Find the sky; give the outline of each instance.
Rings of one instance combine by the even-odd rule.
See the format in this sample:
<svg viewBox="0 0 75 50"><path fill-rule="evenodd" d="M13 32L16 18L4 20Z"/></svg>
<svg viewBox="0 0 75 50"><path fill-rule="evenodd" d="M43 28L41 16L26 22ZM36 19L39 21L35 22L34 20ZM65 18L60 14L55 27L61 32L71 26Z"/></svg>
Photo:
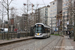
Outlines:
<svg viewBox="0 0 75 50"><path fill-rule="evenodd" d="M51 1L54 1L52 0L28 0L30 5L32 2L34 5L37 4L44 4L40 6L42 6L50 4ZM19 7L18 8L23 6L23 3L27 3L27 0L13 0L12 5Z"/></svg>
<svg viewBox="0 0 75 50"><path fill-rule="evenodd" d="M13 0L11 4L10 3L10 8L13 7L15 7L16 10L14 11L18 12L16 14L20 15L20 17L23 12L24 5L22 4L27 3L27 0ZM36 4L39 4L38 7L39 8L47 5L50 5L50 2L54 1L52 0L28 0L29 5L30 4L35 4L34 5L33 9L36 9L37 8ZM28 7L31 9L32 9L31 5ZM4 18L7 19L7 17ZM25 5L25 7L26 7L26 6Z"/></svg>
<svg viewBox="0 0 75 50"><path fill-rule="evenodd" d="M29 5L30 4L34 4L33 10L34 9L38 8L37 7L36 5L39 4L38 7L44 7L42 6L49 5L50 5L50 2L54 0L28 0ZM13 0L13 2L11 4L12 7L14 7L20 12L23 10L20 10L24 8L24 5L22 4L27 3L27 0ZM28 7L32 9L31 6L31 5ZM25 5L25 7L26 7L26 6Z"/></svg>

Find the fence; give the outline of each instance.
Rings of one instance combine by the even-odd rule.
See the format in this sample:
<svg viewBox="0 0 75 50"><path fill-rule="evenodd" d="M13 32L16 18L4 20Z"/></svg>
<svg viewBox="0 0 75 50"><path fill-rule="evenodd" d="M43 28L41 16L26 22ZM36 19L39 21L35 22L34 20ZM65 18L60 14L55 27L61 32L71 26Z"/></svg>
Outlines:
<svg viewBox="0 0 75 50"><path fill-rule="evenodd" d="M7 33L3 32L4 33L0 33L0 40L5 40L18 38L30 36L34 36L34 34L32 33L27 33L21 32L17 33L15 32L11 32Z"/></svg>

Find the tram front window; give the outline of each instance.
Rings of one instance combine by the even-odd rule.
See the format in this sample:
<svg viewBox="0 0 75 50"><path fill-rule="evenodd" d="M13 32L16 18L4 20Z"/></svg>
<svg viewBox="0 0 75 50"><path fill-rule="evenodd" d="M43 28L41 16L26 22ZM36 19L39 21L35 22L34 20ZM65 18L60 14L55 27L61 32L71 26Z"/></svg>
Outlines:
<svg viewBox="0 0 75 50"><path fill-rule="evenodd" d="M42 29L41 25L37 25L36 29L35 30L36 33L42 33Z"/></svg>

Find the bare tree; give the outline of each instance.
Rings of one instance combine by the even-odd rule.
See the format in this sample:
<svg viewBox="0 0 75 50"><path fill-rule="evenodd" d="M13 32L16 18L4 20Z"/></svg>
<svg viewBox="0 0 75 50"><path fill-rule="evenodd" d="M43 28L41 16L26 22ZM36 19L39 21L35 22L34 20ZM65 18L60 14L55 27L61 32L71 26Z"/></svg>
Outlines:
<svg viewBox="0 0 75 50"><path fill-rule="evenodd" d="M74 25L74 28L73 28L73 33L72 33L74 35L74 41L75 41L75 31L74 31L75 30L75 0L71 0L69 1L69 7L68 7L68 11L70 12L68 14L69 14L69 20L71 25ZM74 34L73 33L74 33Z"/></svg>
<svg viewBox="0 0 75 50"><path fill-rule="evenodd" d="M6 9L7 13L8 21L9 19L9 12L10 8L9 10L10 7L9 7L11 3L13 0L2 0L2 2L0 2L5 9Z"/></svg>
<svg viewBox="0 0 75 50"><path fill-rule="evenodd" d="M72 15L72 2L73 1L69 0L68 5L68 11L67 9L69 17L68 18L70 24L72 24L72 17L71 19Z"/></svg>
<svg viewBox="0 0 75 50"><path fill-rule="evenodd" d="M9 12L10 8L9 10L10 7L9 7L13 0L2 0L0 3L2 4L3 8L5 8L7 12L5 13L7 13L8 21L9 21ZM8 30L7 39L9 39L9 22L8 23Z"/></svg>
<svg viewBox="0 0 75 50"><path fill-rule="evenodd" d="M16 9L17 11L17 9L13 7L11 7L10 11L11 9L11 18L12 18L16 17L17 13Z"/></svg>

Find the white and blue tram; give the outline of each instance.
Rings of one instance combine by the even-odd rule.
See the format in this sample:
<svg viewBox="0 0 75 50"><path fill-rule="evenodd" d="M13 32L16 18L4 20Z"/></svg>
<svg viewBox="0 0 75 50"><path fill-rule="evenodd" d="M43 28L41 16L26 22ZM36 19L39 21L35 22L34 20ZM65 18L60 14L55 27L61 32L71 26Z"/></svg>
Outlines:
<svg viewBox="0 0 75 50"><path fill-rule="evenodd" d="M45 25L42 23L36 23L34 27L34 33L35 31L34 37L37 38L46 38L50 37L50 27Z"/></svg>

